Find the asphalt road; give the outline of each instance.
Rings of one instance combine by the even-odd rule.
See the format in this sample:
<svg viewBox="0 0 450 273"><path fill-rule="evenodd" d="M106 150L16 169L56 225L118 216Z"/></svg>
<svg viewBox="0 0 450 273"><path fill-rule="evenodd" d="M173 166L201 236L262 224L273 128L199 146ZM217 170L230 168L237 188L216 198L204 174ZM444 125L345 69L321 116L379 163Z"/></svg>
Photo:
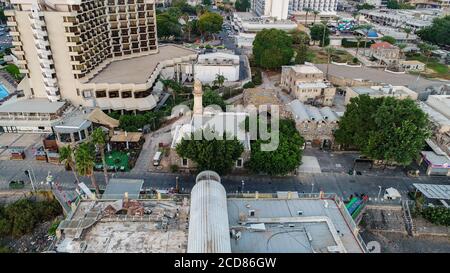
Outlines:
<svg viewBox="0 0 450 273"><path fill-rule="evenodd" d="M231 193L238 191L242 191L242 179L244 183L243 191L266 193L281 191L295 191L309 193L321 190L331 193L335 193L346 198L351 194L358 193L364 193L374 198L378 196L379 186L383 188L392 187L398 189L404 196L408 190L412 190L412 183L431 183L435 184L450 183L448 177L434 177L422 176L418 178L411 178L404 176L380 176L362 175L352 176L341 173L329 172L327 173L317 174L311 175L301 174L297 176L279 177L274 177L259 175L233 175L222 177L222 182L228 192ZM27 187L31 188L30 182L24 171L27 169L33 169L36 177L36 181L45 181L48 171L51 171L55 181L59 182L64 188L70 189L75 187L75 179L71 171L65 171L63 167L47 163L32 161L0 161L0 189L7 189L9 180L21 180L26 181ZM113 175L118 178L127 178L144 179L144 188L168 189L175 186L176 176L180 177L180 188L183 188L185 192L189 192L194 184L195 175L184 174L158 173L147 171L133 171L129 173L117 173ZM101 189L105 186L103 175L101 172L97 172L96 177ZM90 186L90 179L82 176L81 180Z"/></svg>

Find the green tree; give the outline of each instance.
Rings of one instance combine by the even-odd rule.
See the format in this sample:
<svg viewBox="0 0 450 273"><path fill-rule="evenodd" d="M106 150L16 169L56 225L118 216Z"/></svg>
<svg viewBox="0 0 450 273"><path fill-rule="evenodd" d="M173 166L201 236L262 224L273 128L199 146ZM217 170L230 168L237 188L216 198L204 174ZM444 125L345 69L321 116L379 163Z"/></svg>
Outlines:
<svg viewBox="0 0 450 273"><path fill-rule="evenodd" d="M224 100L216 91L212 90L209 88L205 88L205 90L203 93L202 99L202 103L203 107L206 107L212 105L219 105L224 112L226 108L226 104Z"/></svg>
<svg viewBox="0 0 450 273"><path fill-rule="evenodd" d="M156 19L157 21L157 29L158 37L161 38L168 38L172 36L179 37L181 34L181 26L178 21L177 17L175 17L167 12L163 12L165 13L158 14Z"/></svg>
<svg viewBox="0 0 450 273"><path fill-rule="evenodd" d="M310 8L305 8L302 10L304 10L306 14L305 15L305 27L306 27L308 22L307 21L308 15L310 11L311 13L312 9Z"/></svg>
<svg viewBox="0 0 450 273"><path fill-rule="evenodd" d="M4 9L2 8L0 8L0 23L5 24L7 20L7 19L4 13Z"/></svg>
<svg viewBox="0 0 450 273"><path fill-rule="evenodd" d="M434 19L432 25L424 28L415 32L423 40L433 44L440 45L450 45L450 15L448 15L443 17Z"/></svg>
<svg viewBox="0 0 450 273"><path fill-rule="evenodd" d="M254 60L257 66L267 69L275 69L290 63L294 53L292 46L292 38L285 32L281 30L273 29L265 29L259 32L258 32L253 43L253 52Z"/></svg>
<svg viewBox="0 0 450 273"><path fill-rule="evenodd" d="M212 1L210 0L202 0L202 4L206 6L211 6L212 5Z"/></svg>
<svg viewBox="0 0 450 273"><path fill-rule="evenodd" d="M329 36L330 32L328 28L323 24L315 24L310 28L310 32L311 38L313 41L320 41L320 46L323 47L328 45L330 41ZM324 31L325 33L325 38L324 35ZM324 45L323 43L322 41L324 41Z"/></svg>
<svg viewBox="0 0 450 273"><path fill-rule="evenodd" d="M298 64L304 64L307 60L307 54L308 48L306 44L300 44L297 49L296 52L295 63Z"/></svg>
<svg viewBox="0 0 450 273"><path fill-rule="evenodd" d="M310 41L310 37L309 36L306 32L298 30L294 30L290 32L289 33L292 39L292 43L295 45L305 44L308 45Z"/></svg>
<svg viewBox="0 0 450 273"><path fill-rule="evenodd" d="M191 135L191 140L183 139L176 147L176 151L179 156L190 159L197 164L199 171L208 170L212 170L222 175L223 175L231 171L233 166L238 158L242 155L244 148L242 144L237 139L227 140L224 133L222 140L215 139L211 140L207 140L203 137L202 140L194 140L194 134Z"/></svg>
<svg viewBox="0 0 450 273"><path fill-rule="evenodd" d="M396 39L394 37L390 36L386 36L388 35L384 36L381 39L381 40L389 43L393 45L396 43Z"/></svg>
<svg viewBox="0 0 450 273"><path fill-rule="evenodd" d="M215 33L219 33L222 29L223 19L223 17L216 13L206 12L204 14L199 17L198 23L198 27L203 36L211 35Z"/></svg>
<svg viewBox="0 0 450 273"><path fill-rule="evenodd" d="M77 183L80 183L76 170L75 162L74 157L74 152L71 146L69 145L64 146L59 148L60 161L67 165L71 168L72 171L74 176Z"/></svg>
<svg viewBox="0 0 450 273"><path fill-rule="evenodd" d="M403 30L406 34L406 39L408 39L410 34L412 31L412 29L408 27L404 27L406 28L403 28Z"/></svg>
<svg viewBox="0 0 450 273"><path fill-rule="evenodd" d="M279 144L276 150L272 151L261 151L261 144L265 143L269 143L269 141L262 140L259 138L251 143L251 155L250 160L245 164L249 169L256 173L265 173L271 175L285 175L296 170L301 163L302 152L301 147L303 146L304 140L300 135L295 126L295 122L293 120L285 119L279 119L279 126L278 134L279 138Z"/></svg>
<svg viewBox="0 0 450 273"><path fill-rule="evenodd" d="M108 184L109 180L108 177L106 161L105 154L105 147L108 141L107 136L103 130L99 127L93 131L91 136L92 142L100 152L102 161L104 175L105 179L105 183Z"/></svg>
<svg viewBox="0 0 450 273"><path fill-rule="evenodd" d="M217 74L215 80L213 81L213 85L217 86L222 87L224 83L227 79L224 75L220 74Z"/></svg>
<svg viewBox="0 0 450 273"><path fill-rule="evenodd" d="M250 8L251 7L250 0L236 0L235 4L235 8L237 11L244 12L248 11Z"/></svg>
<svg viewBox="0 0 450 273"><path fill-rule="evenodd" d="M358 11L361 10L370 10L375 8L375 6L374 5L370 5L370 4L365 3L363 4L358 4L356 7Z"/></svg>
<svg viewBox="0 0 450 273"><path fill-rule="evenodd" d="M97 196L101 194L98 185L96 181L94 170L95 162L95 157L93 152L94 150L92 146L85 142L79 145L75 152L75 158L77 170L78 174L82 176L86 176L90 177L92 184L95 189Z"/></svg>
<svg viewBox="0 0 450 273"><path fill-rule="evenodd" d="M428 65L430 56L431 56L433 50L436 50L438 47L434 45L425 42L418 45L418 46L422 52L427 58L426 59L425 66L425 70Z"/></svg>
<svg viewBox="0 0 450 273"><path fill-rule="evenodd" d="M315 10L311 11L313 12L314 16L313 24L315 24L317 15L320 13L319 11Z"/></svg>
<svg viewBox="0 0 450 273"><path fill-rule="evenodd" d="M365 37L364 40L364 55L366 55L366 51L368 39L368 34L369 32L372 28L373 27L369 24L365 24L361 25L354 29L361 29L363 32Z"/></svg>
<svg viewBox="0 0 450 273"><path fill-rule="evenodd" d="M397 2L399 1L393 0L389 0L387 3L387 8L390 9L399 9L400 7L399 3Z"/></svg>
<svg viewBox="0 0 450 273"><path fill-rule="evenodd" d="M360 149L363 154L373 159L382 160L386 163L395 163L406 166L416 159L424 144L426 138L430 136L427 115L419 108L415 102L409 99L400 100L393 97L371 98L365 94L356 98L352 98L343 117L340 122L340 127L335 134L337 142L348 146L353 146Z"/></svg>

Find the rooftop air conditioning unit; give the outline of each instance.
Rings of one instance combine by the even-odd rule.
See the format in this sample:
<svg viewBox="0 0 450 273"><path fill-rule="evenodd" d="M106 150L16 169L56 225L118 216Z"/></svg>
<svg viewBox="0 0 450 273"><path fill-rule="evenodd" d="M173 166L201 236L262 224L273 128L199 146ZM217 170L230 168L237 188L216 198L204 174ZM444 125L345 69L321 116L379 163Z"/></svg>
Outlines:
<svg viewBox="0 0 450 273"><path fill-rule="evenodd" d="M249 210L248 213L249 217L254 217L255 215L255 210Z"/></svg>

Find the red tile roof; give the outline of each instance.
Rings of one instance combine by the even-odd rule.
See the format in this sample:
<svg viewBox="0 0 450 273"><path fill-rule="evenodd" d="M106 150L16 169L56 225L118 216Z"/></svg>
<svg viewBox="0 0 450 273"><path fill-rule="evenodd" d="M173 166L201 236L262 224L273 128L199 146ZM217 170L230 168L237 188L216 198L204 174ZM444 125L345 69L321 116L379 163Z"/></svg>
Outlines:
<svg viewBox="0 0 450 273"><path fill-rule="evenodd" d="M377 49L380 48L394 48L396 47L390 44L391 43L386 42L382 41L384 42L379 42L371 45L371 48Z"/></svg>

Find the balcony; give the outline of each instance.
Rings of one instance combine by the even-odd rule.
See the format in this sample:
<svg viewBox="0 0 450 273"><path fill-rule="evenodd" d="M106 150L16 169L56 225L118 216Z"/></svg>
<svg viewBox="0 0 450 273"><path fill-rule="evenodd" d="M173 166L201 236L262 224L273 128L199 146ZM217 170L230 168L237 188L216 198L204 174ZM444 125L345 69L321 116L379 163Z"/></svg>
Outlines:
<svg viewBox="0 0 450 273"><path fill-rule="evenodd" d="M13 21L7 21L7 26L11 27L15 26L13 27L17 26L17 22Z"/></svg>

